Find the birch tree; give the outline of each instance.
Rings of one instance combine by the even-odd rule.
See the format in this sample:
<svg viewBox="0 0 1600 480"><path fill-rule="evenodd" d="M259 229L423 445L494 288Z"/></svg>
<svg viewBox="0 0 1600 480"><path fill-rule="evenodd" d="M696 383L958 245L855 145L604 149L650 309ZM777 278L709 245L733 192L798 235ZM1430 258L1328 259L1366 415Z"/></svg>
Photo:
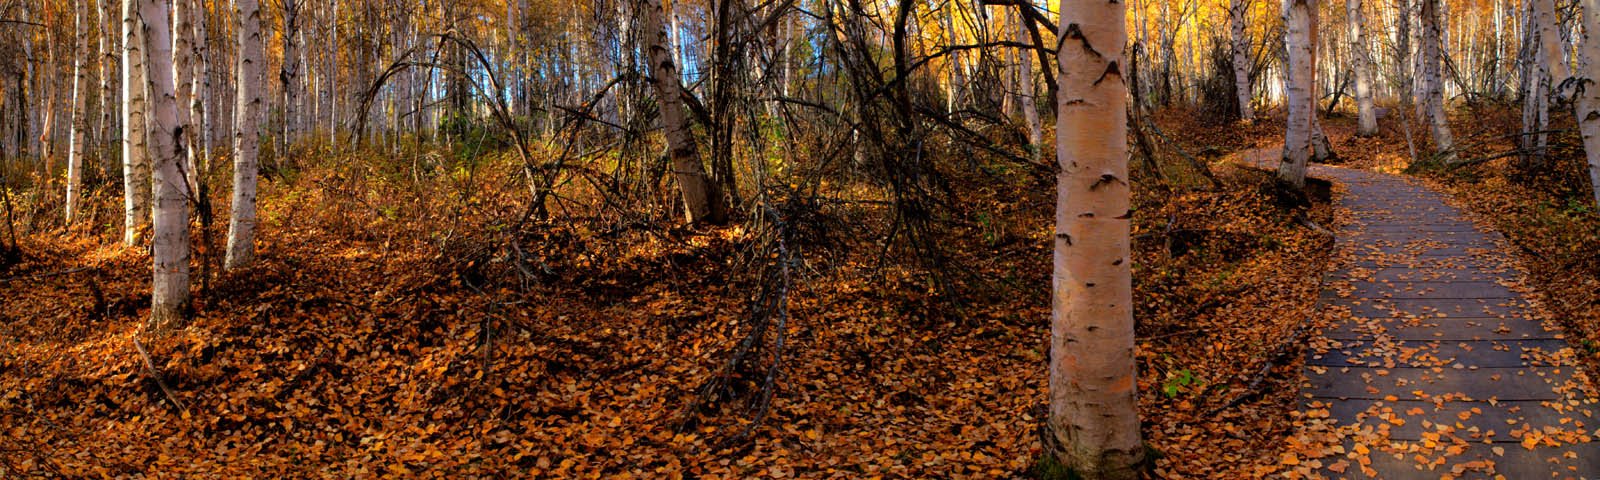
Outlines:
<svg viewBox="0 0 1600 480"><path fill-rule="evenodd" d="M1277 173L1278 181L1296 190L1304 188L1307 169L1312 154L1316 104L1315 90L1315 23L1313 19L1315 7L1309 0L1284 0L1285 38L1288 54L1286 69L1287 97L1287 129L1285 137L1284 156Z"/></svg>
<svg viewBox="0 0 1600 480"><path fill-rule="evenodd" d="M281 3L283 7L284 31L280 32L283 58L279 74L282 108L281 113L282 119L281 144L284 148L279 150L286 152L291 144L298 126L296 121L299 115L298 104L298 91L301 87L296 83L300 73L300 56L297 51L298 45L295 38L300 28L301 0L285 0Z"/></svg>
<svg viewBox="0 0 1600 480"><path fill-rule="evenodd" d="M101 146L97 154L106 177L110 177L113 163L107 159L111 150L111 141L116 135L111 132L115 126L113 115L120 109L113 103L118 100L113 91L113 86L118 74L116 68L119 53L115 47L118 28L114 31L97 33L99 50L99 103L100 123L97 127L97 133ZM95 0L98 15L97 24L102 28L117 24L114 0Z"/></svg>
<svg viewBox="0 0 1600 480"><path fill-rule="evenodd" d="M124 244L131 246L139 243L141 232L150 220L151 169L147 153L147 115L146 48L137 0L122 0L123 48L122 74L123 104L122 112L123 138L122 144L124 179L125 221Z"/></svg>
<svg viewBox="0 0 1600 480"><path fill-rule="evenodd" d="M1369 39L1361 0L1346 0L1347 23L1349 24L1349 44L1351 63L1353 68L1358 119L1357 136L1372 136L1378 134L1378 127L1373 97L1373 60L1371 56Z"/></svg>
<svg viewBox="0 0 1600 480"><path fill-rule="evenodd" d="M665 14L660 0L644 0L641 10L646 33L639 36L645 40L661 121L667 138L670 161L686 207L687 220L691 223L706 223L719 224L727 220L726 205L718 186L709 179L700 160L698 151L684 108L680 73L669 46L669 39L663 18Z"/></svg>
<svg viewBox="0 0 1600 480"><path fill-rule="evenodd" d="M260 80L264 65L264 55L261 38L261 15L258 0L234 0L234 14L238 21L235 46L238 57L235 71L237 88L234 113L236 126L233 139L234 162L231 213L224 268L228 270L238 269L254 259L253 239L257 222L256 211L256 196L259 144L258 130L259 114L263 101Z"/></svg>
<svg viewBox="0 0 1600 480"><path fill-rule="evenodd" d="M1435 153L1442 156L1441 160L1448 162L1455 158L1453 151L1453 138L1448 124L1441 72L1441 59L1443 52L1441 37L1441 21L1439 13L1439 0L1421 0L1421 42L1419 55L1422 61L1422 85L1424 96L1423 100L1434 144Z"/></svg>
<svg viewBox="0 0 1600 480"><path fill-rule="evenodd" d="M1125 4L1100 0L1064 0L1061 6L1057 143L1057 190L1052 299L1048 437L1050 451L1063 465L1091 479L1138 479L1135 467L1144 457L1138 420L1130 254L1130 190L1127 160L1127 89L1121 68L1126 41Z"/></svg>
<svg viewBox="0 0 1600 480"><path fill-rule="evenodd" d="M193 136L195 119L191 116L194 76L193 62L194 44L192 21L193 13L192 6L188 0L172 0L171 11L173 26L172 60L171 64L175 82L175 95L178 107L177 114L177 122L184 129L186 142L185 148L186 154L180 166L186 175L195 170L193 146L189 142Z"/></svg>
<svg viewBox="0 0 1600 480"><path fill-rule="evenodd" d="M192 1L194 14L190 23L193 27L193 46L192 57L194 65L194 81L192 85L191 102L189 106L191 124L199 126L190 134L191 144L190 157L197 160L190 162L190 183L198 189L201 178L199 172L209 160L211 141L212 123L208 106L210 98L210 65L208 55L208 37L206 33L206 12L203 0L179 0Z"/></svg>
<svg viewBox="0 0 1600 480"><path fill-rule="evenodd" d="M86 152L87 117L88 83L88 17L91 6L85 5L83 0L77 0L75 11L75 46L73 54L72 105L66 192L65 201L65 222L69 225L74 223L81 198L83 158Z"/></svg>
<svg viewBox="0 0 1600 480"><path fill-rule="evenodd" d="M1580 47L1581 70L1575 112L1583 141L1591 187L1596 204L1600 206L1600 82L1600 50L1600 0L1581 0L1582 14L1583 38Z"/></svg>
<svg viewBox="0 0 1600 480"><path fill-rule="evenodd" d="M1018 78L1019 93L1018 98L1018 103L1022 111L1028 130L1028 138L1033 158L1038 159L1042 141L1041 122L1037 106L1035 102L1034 64L1031 51L1018 51L1020 67ZM1021 14L1015 14L1012 22L1015 39L1018 43L1026 44L1031 42ZM1031 5L1024 5L1017 8L1032 8Z"/></svg>
<svg viewBox="0 0 1600 480"><path fill-rule="evenodd" d="M1570 75L1570 71L1563 59L1561 46L1562 42L1558 31L1554 0L1532 0L1526 3L1527 29L1523 40L1532 47L1525 46L1525 53L1531 58L1525 58L1526 66L1524 82L1523 125L1522 148L1530 153L1524 157L1532 163L1536 163L1543 159L1548 142L1548 134L1550 103L1558 88Z"/></svg>
<svg viewBox="0 0 1600 480"><path fill-rule="evenodd" d="M173 34L167 3L162 0L140 0L140 13L143 27L145 50L148 54L148 91L153 99L150 120L149 154L153 164L153 185L155 201L153 219L152 254L154 266L150 327L157 331L169 329L179 325L185 318L189 296L189 194L181 165L185 158L185 129L179 121L179 109L173 67Z"/></svg>
<svg viewBox="0 0 1600 480"><path fill-rule="evenodd" d="M1232 64L1241 121L1253 121L1255 116L1252 100L1252 88L1250 77L1251 60L1249 54L1250 45L1247 33L1247 22L1249 6L1252 0L1231 0L1229 12L1231 31L1231 42Z"/></svg>

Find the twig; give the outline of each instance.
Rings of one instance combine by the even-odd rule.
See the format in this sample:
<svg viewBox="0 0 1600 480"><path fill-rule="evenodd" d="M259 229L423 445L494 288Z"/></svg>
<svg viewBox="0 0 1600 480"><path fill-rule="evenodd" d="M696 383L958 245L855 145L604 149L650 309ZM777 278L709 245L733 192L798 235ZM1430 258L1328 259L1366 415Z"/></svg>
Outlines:
<svg viewBox="0 0 1600 480"><path fill-rule="evenodd" d="M80 267L71 269L53 272L13 277L0 279L0 283L7 283L20 280L34 280L86 271L95 269L97 267Z"/></svg>
<svg viewBox="0 0 1600 480"><path fill-rule="evenodd" d="M183 414L187 415L189 411L168 386L159 372L156 368L147 352L137 338L133 338L133 342L143 361L144 365L168 400L178 407Z"/></svg>
<svg viewBox="0 0 1600 480"><path fill-rule="evenodd" d="M1300 224L1320 234L1326 235L1331 237L1336 236L1334 233L1326 229L1315 222L1306 218L1302 217L1298 219Z"/></svg>

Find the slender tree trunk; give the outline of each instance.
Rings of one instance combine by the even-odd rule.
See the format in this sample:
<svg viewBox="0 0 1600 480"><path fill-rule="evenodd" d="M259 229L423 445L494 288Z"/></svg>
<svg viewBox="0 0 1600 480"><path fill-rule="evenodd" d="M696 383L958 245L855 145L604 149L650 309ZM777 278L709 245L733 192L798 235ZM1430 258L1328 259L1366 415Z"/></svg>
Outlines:
<svg viewBox="0 0 1600 480"><path fill-rule="evenodd" d="M99 65L100 95L99 99L100 117L97 136L100 143L96 156L100 165L102 178L111 178L115 163L110 158L112 140L117 135L112 132L115 127L114 114L117 110L117 98L113 90L118 55L115 49L116 34L111 32L98 32L99 29L108 28L118 24L113 10L114 6L113 0L97 0L99 14L97 32L100 54Z"/></svg>
<svg viewBox="0 0 1600 480"><path fill-rule="evenodd" d="M1250 77L1251 60L1249 54L1250 45L1247 33L1247 21L1248 7L1252 0L1232 0L1229 11L1230 16L1232 65L1240 116L1243 121L1253 121L1255 117L1255 111L1252 103L1253 93Z"/></svg>
<svg viewBox="0 0 1600 480"><path fill-rule="evenodd" d="M125 221L124 244L131 246L139 242L144 228L150 220L151 168L148 156L147 113L146 49L139 9L134 0L122 0L123 28L123 60L122 64L123 94L123 154L125 201Z"/></svg>
<svg viewBox="0 0 1600 480"><path fill-rule="evenodd" d="M720 224L726 220L727 214L723 197L717 185L708 178L701 162L689 123L685 115L678 67L668 46L668 35L663 21L664 11L660 0L645 0L641 7L647 33L640 36L648 40L647 48L662 123L667 137L670 160L682 193L689 223L707 223Z"/></svg>
<svg viewBox="0 0 1600 480"><path fill-rule="evenodd" d="M1544 64L1548 70L1551 80L1550 86L1554 88L1560 86L1571 74L1570 67L1566 61L1563 47L1564 43L1559 30L1559 25L1554 0L1532 0L1536 18L1539 38L1539 45L1543 53Z"/></svg>
<svg viewBox="0 0 1600 480"><path fill-rule="evenodd" d="M188 0L173 0L171 13L173 22L172 31L173 38L171 63L175 82L175 94L177 102L177 121L185 133L185 137L188 142L185 146L186 154L180 165L187 181L192 186L195 169L195 152L192 145L194 121L190 111L193 100L194 78L193 56L196 42L193 37L192 19L194 12Z"/></svg>
<svg viewBox="0 0 1600 480"><path fill-rule="evenodd" d="M198 156L199 161L191 163L191 184L198 185L200 180L199 173L210 160L210 151L212 140L211 113L208 107L210 96L210 77L211 73L209 57L208 38L206 31L206 13L204 0L180 0L194 2L195 7L192 22L195 38L193 55L196 69L190 108L191 123L197 126L196 130L191 131L193 142L196 146L191 152L192 156Z"/></svg>
<svg viewBox="0 0 1600 480"><path fill-rule="evenodd" d="M1373 67L1368 34L1361 0L1346 0L1347 20L1349 27L1349 44L1355 79L1355 99L1357 104L1358 118L1357 136L1375 136L1378 132L1378 127L1372 89L1373 77Z"/></svg>
<svg viewBox="0 0 1600 480"><path fill-rule="evenodd" d="M1600 0L1581 0L1583 29L1583 39L1581 43L1581 75L1583 79L1581 93L1577 99L1575 112L1583 141L1592 191L1597 205L1600 205Z"/></svg>
<svg viewBox="0 0 1600 480"><path fill-rule="evenodd" d="M76 5L75 26L75 45L74 52L71 123L65 205L65 221L68 226L75 222L82 192L82 172L83 158L86 152L86 137L88 126L88 111L87 106L88 94L88 42L89 12L92 7L85 4L85 0L78 0Z"/></svg>
<svg viewBox="0 0 1600 480"><path fill-rule="evenodd" d="M1441 21L1439 13L1439 0L1422 0L1421 4L1422 40L1420 56L1422 60L1422 73L1426 108L1436 153L1443 155L1442 161L1454 161L1453 145L1454 141L1448 124L1441 72L1441 58L1443 54L1443 47L1441 41Z"/></svg>
<svg viewBox="0 0 1600 480"><path fill-rule="evenodd" d="M237 63L235 72L237 88L235 108L236 124L233 141L234 159L232 208L224 269L235 270L250 263L255 256L253 240L257 223L256 210L256 196L259 142L258 123L263 101L260 76L265 67L261 33L261 16L258 0L234 0L234 13L238 21L236 44Z"/></svg>
<svg viewBox="0 0 1600 480"><path fill-rule="evenodd" d="M1296 190L1303 189L1308 165L1313 153L1316 102L1315 89L1315 24L1313 18L1315 6L1308 0L1284 0L1285 40L1288 51L1288 59L1286 69L1287 91L1287 129L1285 137L1284 157L1277 174L1279 181Z"/></svg>
<svg viewBox="0 0 1600 480"><path fill-rule="evenodd" d="M1061 6L1060 37L1057 148L1058 163L1049 386L1048 450L1065 466L1092 479L1135 479L1144 452L1136 409L1138 404L1130 257L1130 189L1127 160L1127 89L1121 68L1126 40L1126 5L1102 0L1064 0Z"/></svg>
<svg viewBox="0 0 1600 480"><path fill-rule="evenodd" d="M1411 57L1412 18L1411 0L1398 0L1397 22L1395 40L1395 57L1393 67L1397 81L1396 95L1400 100L1401 109L1408 112L1413 106L1415 98L1413 84L1414 78Z"/></svg>
<svg viewBox="0 0 1600 480"><path fill-rule="evenodd" d="M150 328L159 332L180 326L186 317L189 298L189 194L181 165L185 157L185 130L180 121L173 65L173 39L168 7L163 0L139 0L144 32L145 50L148 54L148 89L153 99L149 145L153 166L153 183L155 202L153 219L152 254L154 266Z"/></svg>
<svg viewBox="0 0 1600 480"><path fill-rule="evenodd" d="M281 130L280 148L276 155L281 156L285 155L292 144L297 130L296 120L298 112L298 95L300 88L296 81L300 72L300 57L298 51L298 44L295 39L300 27L301 0L283 0L285 27L281 39L281 49L283 56L280 73L280 91L283 97L281 108Z"/></svg>
<svg viewBox="0 0 1600 480"><path fill-rule="evenodd" d="M1032 158L1036 160L1040 157L1042 146L1042 129L1040 116L1035 100L1036 89L1034 79L1034 65L1032 53L1027 51L1019 51L1020 68L1018 78L1019 93L1018 102L1023 114L1028 130L1028 136ZM1013 23L1015 40L1020 43L1030 43L1031 39L1028 34L1021 14L1017 14ZM1021 6L1017 8L1033 8L1030 6Z"/></svg>

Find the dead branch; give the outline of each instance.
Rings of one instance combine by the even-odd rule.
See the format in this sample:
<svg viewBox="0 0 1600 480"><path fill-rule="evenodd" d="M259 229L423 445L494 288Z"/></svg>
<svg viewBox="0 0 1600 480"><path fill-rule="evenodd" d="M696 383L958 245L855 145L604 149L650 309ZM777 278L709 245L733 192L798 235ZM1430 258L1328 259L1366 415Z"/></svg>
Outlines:
<svg viewBox="0 0 1600 480"><path fill-rule="evenodd" d="M133 338L133 342L143 361L143 365L155 381L168 400L178 407L183 414L187 415L189 411L183 402L173 393L156 367L147 352L137 338Z"/></svg>

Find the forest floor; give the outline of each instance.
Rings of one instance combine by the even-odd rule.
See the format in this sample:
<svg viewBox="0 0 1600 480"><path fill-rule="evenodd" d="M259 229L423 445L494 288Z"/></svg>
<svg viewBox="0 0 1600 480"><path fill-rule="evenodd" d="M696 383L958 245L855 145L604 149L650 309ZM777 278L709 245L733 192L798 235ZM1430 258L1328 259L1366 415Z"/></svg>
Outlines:
<svg viewBox="0 0 1600 480"><path fill-rule="evenodd" d="M139 334L148 305L148 255L91 232L42 231L24 237L25 260L0 274L0 476L96 476L146 472L169 476L360 476L652 478L1001 478L1037 476L1046 378L1051 194L1046 178L995 186L971 180L975 214L948 223L949 270L940 281L906 262L885 258L881 244L809 243L793 289L770 414L759 423L761 370L740 373L708 406L698 403L752 324L751 298L761 284L749 276L751 232L739 226L705 229L499 224L517 187L469 189L389 175L354 175L362 160L271 177L263 189L261 259L249 270L221 275L198 294L194 322L169 336ZM1330 237L1305 224L1339 225L1330 206L1284 207L1264 172L1231 166L1231 153L1272 144L1282 132L1270 119L1248 126L1198 124L1184 111L1159 115L1162 176L1136 159L1135 263L1142 414L1156 478L1270 476L1291 468L1282 461L1306 420L1295 415L1306 331L1330 256ZM1337 150L1352 164L1386 169L1405 154L1403 138L1350 139L1347 118L1327 122ZM1596 242L1594 213L1556 226L1527 220L1530 241ZM506 244L524 249L539 271L519 282L502 279ZM1216 173L1216 186L1183 168L1168 139ZM1596 325L1591 284L1573 305L1575 324ZM1447 189L1472 190L1480 181L1440 176ZM486 172L479 185L515 185L504 172ZM820 226L813 235L872 236ZM1594 257L1574 249L1554 265ZM1529 203L1507 186L1500 202Z"/></svg>

